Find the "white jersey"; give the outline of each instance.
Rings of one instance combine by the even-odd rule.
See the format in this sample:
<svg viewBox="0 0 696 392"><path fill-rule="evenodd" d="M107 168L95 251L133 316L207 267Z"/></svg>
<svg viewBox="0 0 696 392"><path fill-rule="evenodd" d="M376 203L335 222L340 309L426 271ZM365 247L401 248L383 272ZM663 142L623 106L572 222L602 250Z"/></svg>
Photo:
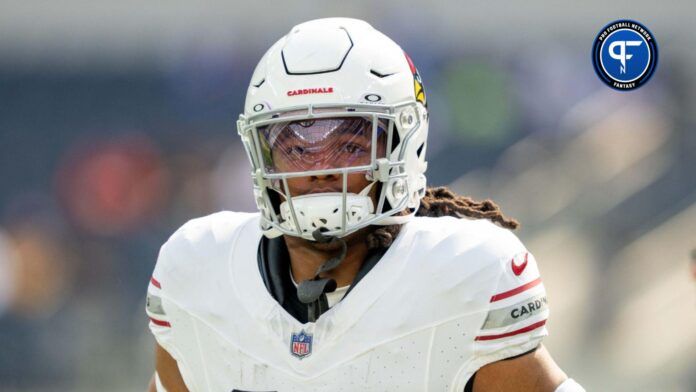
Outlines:
<svg viewBox="0 0 696 392"><path fill-rule="evenodd" d="M304 391L462 391L471 375L483 365L526 352L536 347L547 333L545 325L548 313L544 288L534 259L512 233L485 220L416 217L404 226L399 236L381 259L347 296L312 323L300 323L285 311L267 291L258 268L257 251L261 235L258 214L222 212L188 222L163 245L148 290L148 312L151 329L159 344L176 360L185 383L190 391Z"/></svg>

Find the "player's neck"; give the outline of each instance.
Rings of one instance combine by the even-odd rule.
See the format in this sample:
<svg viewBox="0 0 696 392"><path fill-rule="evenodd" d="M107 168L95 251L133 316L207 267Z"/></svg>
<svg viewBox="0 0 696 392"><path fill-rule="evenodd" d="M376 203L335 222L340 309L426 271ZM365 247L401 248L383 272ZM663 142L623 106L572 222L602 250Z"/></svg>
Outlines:
<svg viewBox="0 0 696 392"><path fill-rule="evenodd" d="M295 237L285 236L285 240L290 258L293 277L297 283L308 279L312 279L320 266L330 258L336 255L338 251L335 247L332 249ZM367 255L368 251L364 233L355 233L345 239L348 246L346 256L339 266L320 276L334 279L339 287L350 285L353 281L364 261Z"/></svg>

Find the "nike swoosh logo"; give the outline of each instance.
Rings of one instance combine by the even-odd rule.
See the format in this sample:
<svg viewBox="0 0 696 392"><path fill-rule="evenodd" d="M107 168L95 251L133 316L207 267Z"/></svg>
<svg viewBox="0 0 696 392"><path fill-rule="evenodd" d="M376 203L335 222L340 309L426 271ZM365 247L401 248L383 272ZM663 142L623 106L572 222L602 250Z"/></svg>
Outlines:
<svg viewBox="0 0 696 392"><path fill-rule="evenodd" d="M519 265L515 264L515 260L514 256L511 260L511 265L513 273L517 276L521 275L528 263L528 253L525 253L525 258L523 263Z"/></svg>

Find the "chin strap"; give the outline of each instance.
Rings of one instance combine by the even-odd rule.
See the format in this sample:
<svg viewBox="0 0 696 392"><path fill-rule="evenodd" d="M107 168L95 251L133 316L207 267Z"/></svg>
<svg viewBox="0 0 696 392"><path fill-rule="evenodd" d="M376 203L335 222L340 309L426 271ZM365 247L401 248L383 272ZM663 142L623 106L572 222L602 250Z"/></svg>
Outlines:
<svg viewBox="0 0 696 392"><path fill-rule="evenodd" d="M337 285L335 279L324 278L320 278L319 275L332 270L338 266L346 256L347 250L347 244L343 239L331 236L326 236L321 232L326 231L324 228L318 228L312 234L315 240L319 243L334 243L339 242L341 245L341 249L338 255L329 259L321 265L312 279L300 282L297 288L298 297L301 302L308 305L308 322L314 322L324 312L328 309L328 302L321 296L326 293L335 291Z"/></svg>

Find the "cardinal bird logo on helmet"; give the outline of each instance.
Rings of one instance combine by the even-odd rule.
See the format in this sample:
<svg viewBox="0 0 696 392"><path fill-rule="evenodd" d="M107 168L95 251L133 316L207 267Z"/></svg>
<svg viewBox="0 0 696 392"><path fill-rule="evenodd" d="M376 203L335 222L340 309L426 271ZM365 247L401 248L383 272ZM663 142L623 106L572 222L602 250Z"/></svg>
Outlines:
<svg viewBox="0 0 696 392"><path fill-rule="evenodd" d="M422 80L420 76L416 67L408 54L404 52L407 61L414 78L414 92L416 101L421 102L427 109L427 102Z"/></svg>

